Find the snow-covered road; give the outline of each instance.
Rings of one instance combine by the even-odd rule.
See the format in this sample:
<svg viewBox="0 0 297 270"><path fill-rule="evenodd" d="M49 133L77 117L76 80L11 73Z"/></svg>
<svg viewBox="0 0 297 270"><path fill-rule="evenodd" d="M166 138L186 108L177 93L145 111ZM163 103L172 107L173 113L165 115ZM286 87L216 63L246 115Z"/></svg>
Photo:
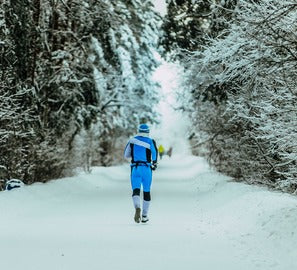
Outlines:
<svg viewBox="0 0 297 270"><path fill-rule="evenodd" d="M129 165L106 168L94 168L92 174L80 174L79 176L50 182L46 184L36 184L8 192L0 192L0 269L11 270L96 270L100 269L113 270L128 270L145 269L162 270L166 269L175 270L207 270L238 269L242 270L267 269L288 270L297 269L297 197L265 190L267 189L231 182L228 178L210 170L203 159L191 156L174 156L170 159L166 156L159 164L159 168L154 174L149 224L136 224L133 220L133 210L129 180Z"/></svg>

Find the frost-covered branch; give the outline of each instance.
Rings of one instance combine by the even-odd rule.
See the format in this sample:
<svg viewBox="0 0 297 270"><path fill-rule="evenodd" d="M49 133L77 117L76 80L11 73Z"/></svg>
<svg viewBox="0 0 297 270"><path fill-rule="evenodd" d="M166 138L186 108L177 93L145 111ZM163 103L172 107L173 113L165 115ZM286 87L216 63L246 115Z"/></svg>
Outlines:
<svg viewBox="0 0 297 270"><path fill-rule="evenodd" d="M185 100L190 106L191 118L196 126L196 133L204 136L210 162L219 170L239 179L244 179L250 182L274 183L274 187L294 193L296 186L297 171L296 167L297 151L295 140L297 133L297 84L296 80L297 66L296 26L297 10L297 4L289 0L279 1L275 0L251 1L244 0L239 2L229 27L218 38L210 39L208 44L201 50L193 53L184 63L186 72L185 84L189 93ZM211 140L218 132L218 136Z"/></svg>

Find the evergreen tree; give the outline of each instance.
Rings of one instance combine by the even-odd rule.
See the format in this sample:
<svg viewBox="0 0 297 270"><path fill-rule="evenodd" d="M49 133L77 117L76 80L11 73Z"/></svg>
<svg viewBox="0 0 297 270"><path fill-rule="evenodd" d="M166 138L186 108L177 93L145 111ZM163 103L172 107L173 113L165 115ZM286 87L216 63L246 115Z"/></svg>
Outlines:
<svg viewBox="0 0 297 270"><path fill-rule="evenodd" d="M5 168L5 178L16 177L28 183L60 177L71 168L72 156L79 149L83 153L94 150L77 148L77 138L84 139L83 134L95 142L88 143L88 147L98 149L97 157L92 158L99 164L110 164L112 157L112 151L118 138L132 133L140 120L145 117L148 121L155 121L155 114L152 108L157 101L156 84L151 81L151 73L157 64L153 54L157 41L159 17L154 11L150 1L67 0L63 1L53 0L6 0L0 4L0 45L1 59L0 81L1 126L0 138L2 155L0 162L0 168Z"/></svg>
<svg viewBox="0 0 297 270"><path fill-rule="evenodd" d="M36 138L33 128L36 117L33 112L30 101L32 94L32 87L28 79L32 71L31 64L29 46L31 39L29 34L32 22L30 18L28 3L20 0L12 3L9 1L2 2L0 6L0 105L0 146L1 150L0 161L0 175L2 179L6 179L18 177L22 178L26 182L30 182L32 168L34 167L33 154L34 145ZM27 7L22 10L23 5ZM23 28L25 33L21 33Z"/></svg>
<svg viewBox="0 0 297 270"><path fill-rule="evenodd" d="M130 134L134 132L141 119L145 119L152 122L156 121L156 115L152 109L152 105L157 103L156 83L153 82L151 78L152 71L156 68L157 63L154 57L154 50L157 46L158 34L158 27L160 17L156 14L150 1L135 1L130 1L104 2L108 11L114 11L108 16L101 16L96 24L99 29L94 32L91 45L93 53L91 57L93 64L95 85L100 97L99 113L98 118L98 126L101 130L97 133L101 140L98 137L99 144L96 163L107 165L111 163L112 159L113 148L117 139Z"/></svg>
<svg viewBox="0 0 297 270"><path fill-rule="evenodd" d="M185 53L203 49L203 46L207 44L209 37L217 37L224 29L228 28L228 21L230 21L232 17L233 11L237 3L237 0L199 0L195 1L191 0L167 0L167 15L166 15L162 26L163 34L160 40L160 43L164 50L163 54L175 58L183 58Z"/></svg>

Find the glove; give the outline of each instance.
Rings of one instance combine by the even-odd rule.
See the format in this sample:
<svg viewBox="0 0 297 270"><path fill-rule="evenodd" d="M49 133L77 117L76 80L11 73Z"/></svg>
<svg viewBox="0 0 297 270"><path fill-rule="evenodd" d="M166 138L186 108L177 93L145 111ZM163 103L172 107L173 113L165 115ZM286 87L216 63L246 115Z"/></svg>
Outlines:
<svg viewBox="0 0 297 270"><path fill-rule="evenodd" d="M154 161L151 166L151 168L153 171L157 169L157 163Z"/></svg>

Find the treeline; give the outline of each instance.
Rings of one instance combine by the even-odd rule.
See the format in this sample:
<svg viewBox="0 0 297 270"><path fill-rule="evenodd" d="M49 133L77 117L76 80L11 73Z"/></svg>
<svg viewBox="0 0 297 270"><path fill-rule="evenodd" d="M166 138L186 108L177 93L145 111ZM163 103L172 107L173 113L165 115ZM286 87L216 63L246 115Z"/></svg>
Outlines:
<svg viewBox="0 0 297 270"><path fill-rule="evenodd" d="M0 179L5 180L13 178L22 179L26 184L60 177L70 173L71 169L81 165L87 169L92 165L108 165L112 163L115 155L113 151L118 141L134 132L139 122L143 120L154 121L156 113L152 109L157 100L157 85L151 81L151 74L157 64L153 54L157 45L160 17L156 14L150 1L128 0L109 1L105 0L5 0L0 2Z"/></svg>
<svg viewBox="0 0 297 270"><path fill-rule="evenodd" d="M297 3L293 1L263 0L224 0L208 1L174 0L168 1L169 9L163 28L165 33L161 42L166 49L166 56L177 59L182 63L185 73L183 101L182 109L187 112L193 124L193 128L190 136L193 152L199 155L205 155L209 161L217 170L240 180L266 185L289 192L297 192L297 98L297 57L296 34ZM178 49L178 54L173 51L174 47Z"/></svg>

